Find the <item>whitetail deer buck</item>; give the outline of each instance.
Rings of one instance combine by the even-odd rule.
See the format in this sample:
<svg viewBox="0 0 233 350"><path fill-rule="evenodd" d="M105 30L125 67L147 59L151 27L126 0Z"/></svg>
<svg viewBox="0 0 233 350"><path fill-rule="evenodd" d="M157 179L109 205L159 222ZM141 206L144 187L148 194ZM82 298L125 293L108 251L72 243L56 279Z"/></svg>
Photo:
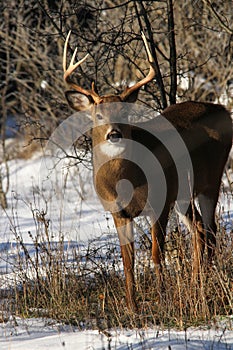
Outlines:
<svg viewBox="0 0 233 350"><path fill-rule="evenodd" d="M77 111L91 109L93 125L92 132L94 179L96 190L105 209L111 211L120 240L126 283L126 295L128 307L132 310L136 310L135 295L133 225L133 219L142 213L151 216L152 226L151 230L152 238L152 258L159 278L160 272L160 266L163 255L166 228L170 209L174 206L180 186L178 182L176 165L167 149L158 138L154 137L148 130L154 131L158 126L155 118L146 122L133 125L123 119L117 119L124 109L125 102L136 102L140 88L151 81L155 76L153 59L144 35L143 40L147 52L150 68L148 75L134 85L125 89L121 94L98 96L93 83L91 90L87 90L71 81L70 76L87 57L74 64L76 49L68 69L66 64L67 48L70 32L66 40L63 60L64 80L72 90L66 92L66 97L70 106ZM193 184L190 188L190 196L184 218L190 228L195 228L194 261L194 269L198 269L201 262L204 251L207 251L208 259L212 259L216 242L216 231L215 214L222 174L232 143L232 121L229 113L223 106L207 103L192 102L190 101L170 106L163 111L162 116L173 125L181 137L189 154L192 169L184 169L186 174L193 172ZM160 186L157 182L157 174L152 174L153 180L149 183L141 168L130 159L138 159L133 148L126 140L141 144L149 149L158 161L163 171L166 184L165 202L161 211L156 218L156 200L157 192ZM120 197L116 186L124 179L130 181L132 188L132 197L125 199L122 192ZM153 198L151 206L147 209L147 199L149 186ZM193 202L194 197L198 198L201 215ZM129 158L127 154L134 154L133 158ZM108 203L116 203L112 208ZM160 132L166 135L166 130Z"/></svg>

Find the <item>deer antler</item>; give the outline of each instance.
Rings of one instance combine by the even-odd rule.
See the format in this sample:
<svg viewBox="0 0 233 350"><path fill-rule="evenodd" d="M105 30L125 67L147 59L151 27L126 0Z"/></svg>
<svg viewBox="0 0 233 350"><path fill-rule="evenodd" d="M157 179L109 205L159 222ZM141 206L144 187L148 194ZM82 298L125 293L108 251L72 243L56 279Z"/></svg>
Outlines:
<svg viewBox="0 0 233 350"><path fill-rule="evenodd" d="M149 63L150 63L150 69L146 77L141 80L132 86L130 87L128 87L122 92L121 97L123 100L127 98L133 92L137 90L144 85L151 81L152 81L156 74L156 71L154 67L154 60L151 52L149 48L147 40L143 32L141 34L147 54Z"/></svg>
<svg viewBox="0 0 233 350"><path fill-rule="evenodd" d="M91 90L87 90L78 85L71 81L70 77L73 72L86 60L89 54L88 54L83 58L77 62L75 63L74 63L77 52L77 47L75 50L73 54L69 65L67 69L67 51L68 43L71 33L71 31L69 31L65 42L63 56L63 64L64 76L64 80L68 85L71 88L87 96L91 96L92 97L94 101L98 103L101 98L100 97L95 91L94 88L94 84L92 84L92 88Z"/></svg>

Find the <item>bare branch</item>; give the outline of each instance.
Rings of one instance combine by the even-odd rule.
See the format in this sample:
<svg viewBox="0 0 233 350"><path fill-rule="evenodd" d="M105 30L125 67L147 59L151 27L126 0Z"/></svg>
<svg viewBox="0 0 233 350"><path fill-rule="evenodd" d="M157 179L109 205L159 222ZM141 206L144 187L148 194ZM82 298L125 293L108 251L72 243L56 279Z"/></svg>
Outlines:
<svg viewBox="0 0 233 350"><path fill-rule="evenodd" d="M177 86L177 71L176 52L175 31L174 19L173 8L173 4L172 0L168 0L167 2L168 30L168 36L169 40L170 56L169 60L170 68L170 89L169 96L170 104L175 104L176 102Z"/></svg>
<svg viewBox="0 0 233 350"><path fill-rule="evenodd" d="M203 0L203 2L207 7L213 16L217 21L219 24L228 34L233 35L233 30L227 26L221 18L220 16L214 8L214 7L209 0Z"/></svg>
<svg viewBox="0 0 233 350"><path fill-rule="evenodd" d="M159 89L161 97L162 110L163 108L164 110L167 106L166 92L164 86L163 80L158 61L156 51L156 47L154 43L153 34L153 33L149 19L142 0L140 0L139 3L140 9L144 20L146 25L146 27L148 34L151 47L151 50L153 57L156 69L156 79ZM134 1L135 9L136 11L139 24L141 27L141 31L143 31L142 25L140 20L140 16L137 10L137 1Z"/></svg>

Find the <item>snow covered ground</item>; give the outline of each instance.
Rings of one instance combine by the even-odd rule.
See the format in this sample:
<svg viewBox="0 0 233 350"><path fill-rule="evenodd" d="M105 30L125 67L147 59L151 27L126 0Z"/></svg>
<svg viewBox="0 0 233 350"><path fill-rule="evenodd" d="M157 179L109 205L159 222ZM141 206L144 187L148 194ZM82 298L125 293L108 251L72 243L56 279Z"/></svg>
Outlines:
<svg viewBox="0 0 233 350"><path fill-rule="evenodd" d="M214 350L228 350L233 349L233 331L227 330L223 325L217 329L209 328L198 328L200 329L191 328L186 331L164 330L157 329L135 330L123 330L117 329L113 330L108 335L100 333L96 330L80 331L73 329L69 326L62 326L50 320L45 321L41 319L30 319L25 321L20 319L16 319L4 324L0 325L0 350L43 350L47 349L88 350L94 350L114 349L127 350L131 349L140 350L148 349L169 350L182 350L186 349L191 350L205 350L209 349Z"/></svg>
<svg viewBox="0 0 233 350"><path fill-rule="evenodd" d="M65 235L65 241L69 242L76 241L84 243L104 232L114 232L114 227L111 219L103 210L97 199L92 185L91 172L81 168L78 173L74 168L69 169L68 164L60 166L60 175L62 172L62 179L58 178L56 174L47 183L43 159L40 154L36 154L31 160L14 160L9 163L10 173L10 189L8 193L8 201L9 207L6 211L0 208L0 288L4 288L6 281L9 282L16 255L16 235L20 236L27 245L32 247L31 236L38 230L37 213L44 211L49 219L53 232L58 234L62 231ZM88 330L81 331L71 327L62 325L52 320L34 319L23 319L11 317L4 320L0 324L0 350L8 350L67 349L71 350L82 349L177 349L233 349L233 319L225 319L216 326L194 329L189 329L185 332L170 330L153 329L137 330L127 330L113 329L108 335L94 330ZM221 204L232 219L232 197L221 198ZM84 178L81 171L90 176Z"/></svg>

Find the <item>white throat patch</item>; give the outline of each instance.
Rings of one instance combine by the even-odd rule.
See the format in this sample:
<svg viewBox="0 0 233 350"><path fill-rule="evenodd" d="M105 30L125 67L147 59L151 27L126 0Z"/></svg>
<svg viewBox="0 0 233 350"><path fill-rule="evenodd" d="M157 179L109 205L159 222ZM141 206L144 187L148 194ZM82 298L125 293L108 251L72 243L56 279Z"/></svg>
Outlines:
<svg viewBox="0 0 233 350"><path fill-rule="evenodd" d="M108 141L104 141L99 147L101 152L108 156L108 157L112 158L120 156L125 150L126 146L124 142L120 142L112 143Z"/></svg>

